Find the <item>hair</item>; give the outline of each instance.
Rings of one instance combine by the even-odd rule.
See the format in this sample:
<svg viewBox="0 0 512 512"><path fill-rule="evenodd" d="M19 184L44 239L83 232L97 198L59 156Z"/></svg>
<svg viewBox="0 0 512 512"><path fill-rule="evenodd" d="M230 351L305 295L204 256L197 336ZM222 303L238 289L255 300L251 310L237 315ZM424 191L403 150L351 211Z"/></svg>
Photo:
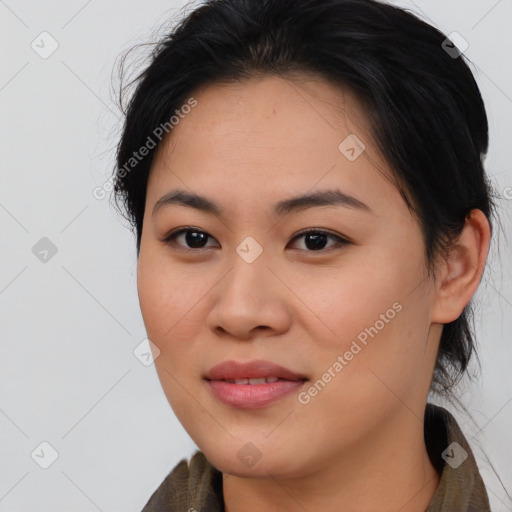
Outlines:
<svg viewBox="0 0 512 512"><path fill-rule="evenodd" d="M147 184L152 163L158 144L127 173L126 166L136 151L145 145L157 126L168 124L170 118L197 89L216 83L227 83L269 74L285 78L311 73L338 86L352 91L361 101L372 127L372 137L391 169L397 186L412 213L416 216L423 234L429 277L435 276L437 256L447 255L460 234L471 211L478 208L485 214L491 227L495 208L491 185L485 173L483 161L488 149L488 121L480 91L462 53L448 52L446 35L406 10L373 0L207 0L183 19L154 46L148 67L120 92L121 108L125 117L122 135L117 148L114 190L117 207L120 202L137 236L137 256L140 250ZM446 397L465 372L476 346L471 322L473 314L471 301L456 320L444 325L430 390ZM126 108L121 100L126 89L133 86L134 91Z"/></svg>

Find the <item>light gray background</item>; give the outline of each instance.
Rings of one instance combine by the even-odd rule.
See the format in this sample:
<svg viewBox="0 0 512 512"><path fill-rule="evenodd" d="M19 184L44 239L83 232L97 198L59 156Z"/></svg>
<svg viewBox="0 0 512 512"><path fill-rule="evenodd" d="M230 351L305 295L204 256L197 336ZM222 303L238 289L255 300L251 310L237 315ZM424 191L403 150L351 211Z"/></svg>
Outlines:
<svg viewBox="0 0 512 512"><path fill-rule="evenodd" d="M136 255L133 237L107 200L95 200L91 191L110 177L120 124L111 96L111 74L116 56L135 43L151 40L151 32L186 4L182 1L56 1L0 0L0 132L1 150L0 227L0 512L139 511L157 486L181 458L190 456L196 447L176 419L162 391L153 366L145 366L132 353L146 337L136 293ZM465 53L470 58L489 113L491 146L486 165L501 199L502 232L500 236L501 255L493 245L489 267L477 295L479 309L476 318L482 368L480 380L460 390L476 421L476 426L462 413L454 412L475 451L495 512L512 510L512 506L483 453L488 456L512 496L512 351L511 347L512 289L510 246L512 195L512 45L512 0L418 0L394 2L413 10L448 34L457 30L470 44ZM30 47L44 30L50 33L60 46L45 60ZM59 251L44 264L31 249L43 237L49 238ZM59 454L48 470L37 464L50 456L50 450L39 444L46 440Z"/></svg>

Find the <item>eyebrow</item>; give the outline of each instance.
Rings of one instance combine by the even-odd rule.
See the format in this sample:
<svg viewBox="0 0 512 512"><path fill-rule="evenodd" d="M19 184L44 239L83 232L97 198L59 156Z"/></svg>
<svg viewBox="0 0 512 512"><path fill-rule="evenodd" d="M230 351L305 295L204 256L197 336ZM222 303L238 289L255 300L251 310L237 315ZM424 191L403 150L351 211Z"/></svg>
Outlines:
<svg viewBox="0 0 512 512"><path fill-rule="evenodd" d="M296 211L302 211L310 208L324 206L336 206L338 205L370 213L374 213L371 208L360 200L337 189L328 189L309 194L293 197L280 201L274 205L273 211L275 215L281 215ZM163 207L167 205L180 205L196 209L219 217L224 215L223 209L212 200L202 196L184 190L176 189L161 197L155 204L153 208L152 217Z"/></svg>

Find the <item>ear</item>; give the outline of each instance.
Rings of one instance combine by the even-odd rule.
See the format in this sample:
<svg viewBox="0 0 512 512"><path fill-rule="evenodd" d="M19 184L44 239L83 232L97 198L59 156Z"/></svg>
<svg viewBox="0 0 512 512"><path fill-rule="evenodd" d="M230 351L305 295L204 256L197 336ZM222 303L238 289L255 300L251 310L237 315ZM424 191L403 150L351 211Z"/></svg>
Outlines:
<svg viewBox="0 0 512 512"><path fill-rule="evenodd" d="M475 209L468 215L462 232L449 254L440 264L435 286L435 301L432 313L432 322L445 324L456 320L461 314L464 308L470 301L477 289L482 277L489 249L491 230L489 222L481 210Z"/></svg>

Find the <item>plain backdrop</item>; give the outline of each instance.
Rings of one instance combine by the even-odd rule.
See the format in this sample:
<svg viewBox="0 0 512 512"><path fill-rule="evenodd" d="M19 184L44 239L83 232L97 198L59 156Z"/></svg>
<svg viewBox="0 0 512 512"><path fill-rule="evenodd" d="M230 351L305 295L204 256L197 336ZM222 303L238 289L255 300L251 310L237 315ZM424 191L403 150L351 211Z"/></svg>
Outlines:
<svg viewBox="0 0 512 512"><path fill-rule="evenodd" d="M137 298L135 241L126 224L106 199L97 200L91 191L108 180L114 167L114 150L120 130L120 114L112 98L112 74L117 57L132 45L152 40L152 32L186 4L180 0L119 1L79 0L58 1L0 0L0 228L0 512L92 512L138 512L175 464L197 448L176 419L161 389L154 366L143 364L145 332ZM508 492L512 496L512 350L511 346L512 286L510 247L512 188L512 0L406 0L399 2L448 34L456 31L470 44L464 54L470 59L488 111L491 143L486 165L500 199L499 252L493 243L487 270L475 299L477 307L476 324L482 370L475 382L462 385L459 392L475 421L451 407L475 452L495 512L512 510L512 505L490 464L494 466Z"/></svg>

